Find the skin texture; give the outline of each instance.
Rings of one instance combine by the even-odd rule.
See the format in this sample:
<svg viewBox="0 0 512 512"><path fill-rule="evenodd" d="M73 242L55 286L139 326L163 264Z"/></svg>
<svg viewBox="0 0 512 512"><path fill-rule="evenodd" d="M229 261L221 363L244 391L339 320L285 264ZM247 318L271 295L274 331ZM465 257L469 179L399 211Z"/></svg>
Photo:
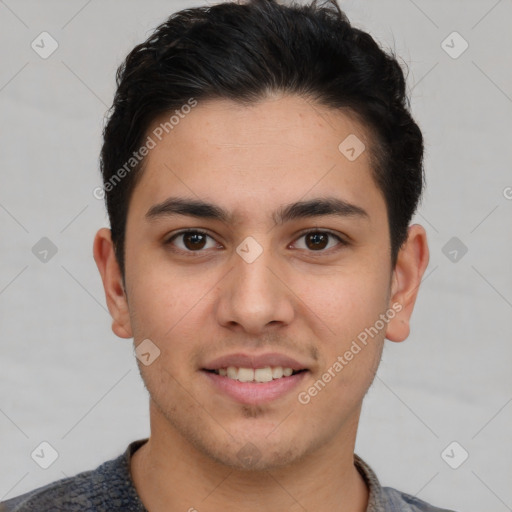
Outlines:
<svg viewBox="0 0 512 512"><path fill-rule="evenodd" d="M150 398L151 438L134 456L131 469L136 488L149 511L182 510L216 511L243 510L336 510L365 511L369 492L352 462L362 401L377 371L385 338L399 343L408 337L410 318L429 256L425 230L421 225L410 225L408 241L401 249L395 269L391 269L389 233L385 201L371 176L368 147L372 146L364 127L346 115L295 96L275 96L248 107L224 99L201 102L149 152L143 176L131 197L126 228L126 287L124 291L108 228L99 229L94 241L94 257L102 278L114 333L123 338L133 338L136 346L149 337L161 353L150 366L138 365ZM214 358L237 352L252 354L279 352L301 361L309 370L296 389L267 404L243 405L213 387L201 368ZM271 214L287 203L328 196L342 199L365 209L369 218L320 216L274 224ZM149 221L144 217L149 208L171 196L207 200L227 210L234 216L230 223L181 215ZM307 405L297 401L298 393L309 389L348 350L358 334L373 325L394 304L401 308ZM349 134L355 134L368 148L356 160L350 162L337 148ZM250 235L260 244L263 253L249 264L235 250ZM334 232L349 243L344 246L333 236L319 249L302 233L305 229ZM202 246L182 236L165 245L177 230L199 228L209 233ZM256 454L250 464L239 456L241 449Z"/></svg>

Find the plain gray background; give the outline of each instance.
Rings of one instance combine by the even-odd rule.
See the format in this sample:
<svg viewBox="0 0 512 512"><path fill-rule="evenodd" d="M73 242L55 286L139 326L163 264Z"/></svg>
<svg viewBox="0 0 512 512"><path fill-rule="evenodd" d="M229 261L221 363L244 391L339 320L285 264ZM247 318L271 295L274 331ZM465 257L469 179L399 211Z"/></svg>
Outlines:
<svg viewBox="0 0 512 512"><path fill-rule="evenodd" d="M365 400L355 451L374 468L383 485L393 486L437 505L465 512L512 510L512 451L509 434L512 417L512 273L512 154L512 67L510 62L512 6L511 0L451 1L376 0L339 3L355 25L368 31L385 46L394 48L409 67L408 82L412 97L412 111L426 138L427 191L415 220L427 229L431 257L412 319L412 334L403 344L387 341L379 373ZM130 441L149 436L148 398L137 370L130 340L118 339L112 332L100 277L91 254L95 231L108 223L103 203L93 197L92 190L101 184L98 162L104 116L113 99L115 70L125 55L173 11L202 4L194 1L6 1L0 2L0 110L1 142L0 233L1 255L0 288L1 383L0 394L0 502L50 482L92 468L122 452ZM47 469L42 469L30 455L45 440L58 451L58 459ZM44 60L30 45L45 30L59 43L56 51ZM31 250L44 236L51 240L58 252L44 263Z"/></svg>

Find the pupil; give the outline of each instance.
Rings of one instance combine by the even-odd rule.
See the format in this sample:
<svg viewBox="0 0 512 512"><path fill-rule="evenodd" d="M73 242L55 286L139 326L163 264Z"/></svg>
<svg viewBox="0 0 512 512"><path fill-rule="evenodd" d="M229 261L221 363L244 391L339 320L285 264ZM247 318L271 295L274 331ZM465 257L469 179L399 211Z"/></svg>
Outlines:
<svg viewBox="0 0 512 512"><path fill-rule="evenodd" d="M308 235L307 239L309 240L313 240L313 247L307 246L310 248L323 248L326 246L327 236L326 234L318 233L314 233L309 235Z"/></svg>

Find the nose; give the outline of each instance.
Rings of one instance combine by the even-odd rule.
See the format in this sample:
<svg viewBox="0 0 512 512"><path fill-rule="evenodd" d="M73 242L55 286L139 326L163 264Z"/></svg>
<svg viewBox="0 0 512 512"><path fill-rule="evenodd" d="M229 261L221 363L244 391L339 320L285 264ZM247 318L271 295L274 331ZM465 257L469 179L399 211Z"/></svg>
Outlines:
<svg viewBox="0 0 512 512"><path fill-rule="evenodd" d="M292 322L294 314L294 295L287 281L282 265L273 257L270 249L265 248L255 260L250 262L234 252L232 258L232 265L231 269L219 284L220 290L217 307L217 315L219 324L230 329L236 328L249 334L256 335L261 334L269 329L273 329L288 325Z"/></svg>

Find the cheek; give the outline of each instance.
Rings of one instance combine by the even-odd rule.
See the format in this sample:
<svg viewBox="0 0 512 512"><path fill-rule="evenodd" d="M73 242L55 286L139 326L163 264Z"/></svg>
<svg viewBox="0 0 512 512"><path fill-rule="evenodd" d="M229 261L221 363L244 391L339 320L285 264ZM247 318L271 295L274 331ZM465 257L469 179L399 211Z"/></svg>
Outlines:
<svg viewBox="0 0 512 512"><path fill-rule="evenodd" d="M209 279L194 279L185 272L174 269L171 274L169 266L154 265L139 268L139 272L133 272L137 277L132 279L130 290L130 313L133 332L136 344L148 338L157 346L160 352L158 359L150 366L141 368L144 377L155 389L166 388L174 382L173 377L182 383L190 380L190 361L193 365L192 353L205 337L200 327L205 324L205 318L210 301L207 293L213 286Z"/></svg>
<svg viewBox="0 0 512 512"><path fill-rule="evenodd" d="M387 308L388 287L385 273L376 269L372 270L370 266L362 266L358 269L354 266L347 267L337 272L319 276L306 276L302 275L296 284L297 295L301 298L301 305L304 309L303 314L311 319L313 313L321 327L324 337L335 339L339 349L348 340L356 336L367 327L371 326Z"/></svg>
<svg viewBox="0 0 512 512"><path fill-rule="evenodd" d="M139 335L147 337L166 338L185 324L189 324L195 310L200 310L202 301L208 289L208 283L194 278L187 269L183 269L166 264L159 258L153 258L150 262L140 258L133 260L127 275L129 286L130 311L132 320L132 327Z"/></svg>
<svg viewBox="0 0 512 512"><path fill-rule="evenodd" d="M355 410L367 391L373 380L380 361L385 333L385 324L378 318L387 310L386 295L387 288L374 276L363 279L360 275L352 274L342 280L328 293L309 293L312 302L308 303L309 308L318 313L320 329L317 334L317 342L322 355L322 366L314 376L307 389L303 390L302 403L311 400L311 410L316 410L320 416L328 415L334 406L340 413L335 421L342 421L344 417L342 412Z"/></svg>

